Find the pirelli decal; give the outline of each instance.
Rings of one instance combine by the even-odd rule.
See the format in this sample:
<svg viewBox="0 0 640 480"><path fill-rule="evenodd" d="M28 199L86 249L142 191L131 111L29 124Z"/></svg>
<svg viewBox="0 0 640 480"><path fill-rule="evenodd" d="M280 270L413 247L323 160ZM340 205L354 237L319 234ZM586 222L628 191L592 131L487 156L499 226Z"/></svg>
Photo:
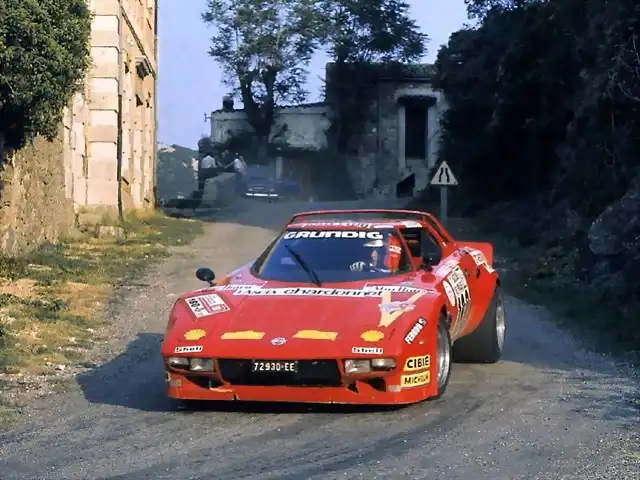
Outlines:
<svg viewBox="0 0 640 480"><path fill-rule="evenodd" d="M405 360L404 371L416 371L428 369L430 368L430 355L426 355L422 356L410 357Z"/></svg>

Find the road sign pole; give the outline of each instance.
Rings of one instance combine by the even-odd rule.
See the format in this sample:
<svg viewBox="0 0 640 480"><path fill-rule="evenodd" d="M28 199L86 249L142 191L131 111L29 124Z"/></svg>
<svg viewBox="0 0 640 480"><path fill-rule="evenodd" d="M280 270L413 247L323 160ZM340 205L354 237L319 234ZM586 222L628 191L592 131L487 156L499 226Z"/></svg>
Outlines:
<svg viewBox="0 0 640 480"><path fill-rule="evenodd" d="M443 225L447 228L448 212L448 186L440 186L440 218Z"/></svg>

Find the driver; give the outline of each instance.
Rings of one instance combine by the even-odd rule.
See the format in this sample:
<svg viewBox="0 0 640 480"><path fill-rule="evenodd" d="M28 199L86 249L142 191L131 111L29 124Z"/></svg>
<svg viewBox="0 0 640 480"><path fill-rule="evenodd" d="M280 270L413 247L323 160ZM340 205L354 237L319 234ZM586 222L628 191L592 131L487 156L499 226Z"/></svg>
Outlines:
<svg viewBox="0 0 640 480"><path fill-rule="evenodd" d="M385 240L377 240L365 244L365 247L371 247L371 253L368 261L357 261L350 265L350 271L367 271L391 273L397 273L399 270L402 251L401 243L399 239L392 235L388 235Z"/></svg>

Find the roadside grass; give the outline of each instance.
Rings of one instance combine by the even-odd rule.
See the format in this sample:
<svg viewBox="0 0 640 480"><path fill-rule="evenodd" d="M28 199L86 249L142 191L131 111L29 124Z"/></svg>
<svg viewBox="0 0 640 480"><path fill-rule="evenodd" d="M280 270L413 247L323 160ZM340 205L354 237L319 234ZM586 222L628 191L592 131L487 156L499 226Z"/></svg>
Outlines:
<svg viewBox="0 0 640 480"><path fill-rule="evenodd" d="M89 354L96 344L107 340L100 337L100 328L106 325L104 314L109 298L118 286L129 282L144 274L145 268L155 261L168 255L168 247L187 244L203 231L200 221L171 218L155 213L142 216L131 216L123 222L112 222L111 226L122 228L120 237L100 237L95 233L86 233L54 245L48 245L20 258L0 257L0 418L3 410L16 408L2 393L9 390L8 378L53 375L67 366L81 364L89 359Z"/></svg>
<svg viewBox="0 0 640 480"><path fill-rule="evenodd" d="M595 288L578 280L574 272L579 253L573 245L563 244L545 248L539 245L523 246L515 240L506 238L498 232L478 220L464 219L452 219L449 228L457 238L478 241L492 241L497 259L496 266L500 270L505 292L533 304L546 306L551 312L559 325L569 329L596 351L612 354L621 359L640 366L640 299L629 298L626 304L608 296L605 289Z"/></svg>

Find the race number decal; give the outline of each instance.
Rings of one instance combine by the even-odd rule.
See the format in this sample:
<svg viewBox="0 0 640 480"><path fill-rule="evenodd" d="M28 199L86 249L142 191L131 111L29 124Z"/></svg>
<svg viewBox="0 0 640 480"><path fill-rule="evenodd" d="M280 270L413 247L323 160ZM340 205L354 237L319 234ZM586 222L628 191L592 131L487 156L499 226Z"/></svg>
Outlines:
<svg viewBox="0 0 640 480"><path fill-rule="evenodd" d="M462 330L463 326L467 323L470 311L470 290L465 276L460 266L455 266L447 279L453 291L458 309L458 311L453 334L456 335Z"/></svg>
<svg viewBox="0 0 640 480"><path fill-rule="evenodd" d="M225 312L230 310L228 306L220 296L216 294L208 294L210 295L205 295L189 298L185 300L188 306L193 313L195 317L199 318L210 315Z"/></svg>

